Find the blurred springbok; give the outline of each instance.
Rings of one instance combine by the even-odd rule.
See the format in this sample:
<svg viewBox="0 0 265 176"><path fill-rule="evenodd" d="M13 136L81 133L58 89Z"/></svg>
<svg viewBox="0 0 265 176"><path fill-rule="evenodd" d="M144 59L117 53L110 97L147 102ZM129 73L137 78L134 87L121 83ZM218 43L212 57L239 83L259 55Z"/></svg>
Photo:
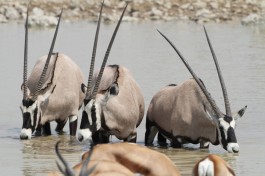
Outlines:
<svg viewBox="0 0 265 176"><path fill-rule="evenodd" d="M136 142L137 133L136 129L142 120L144 113L144 99L141 91L138 85L130 73L128 69L123 66L115 65L110 65L105 67L112 45L121 22L128 3L125 7L119 20L107 49L106 53L99 72L93 74L97 43L102 11L104 3L103 1L100 11L97 27L94 43L89 75L86 94L84 101L84 108L81 121L80 128L78 135L78 139L80 142L88 139L91 140L92 138L94 143L105 143L109 142L109 135L115 135L118 139L126 141Z"/></svg>
<svg viewBox="0 0 265 176"><path fill-rule="evenodd" d="M59 26L62 13L61 11L53 39L48 56L41 57L36 63L29 77L27 79L27 71L28 25L28 10L27 13L25 28L25 39L24 62L24 69L22 89L23 93L23 98L21 108L23 116L23 121L22 130L20 136L21 139L30 139L36 129L36 135L41 135L41 130L43 134L49 135L51 134L50 125L50 121L56 121L57 123L56 131L61 132L69 117L70 135L75 136L77 127L77 117L79 108L82 104L85 95L80 86L84 81L82 73L79 67L66 55L57 53L53 53L54 46Z"/></svg>
<svg viewBox="0 0 265 176"><path fill-rule="evenodd" d="M198 161L196 164L193 169L192 175L195 176L235 176L235 172L233 170L228 164L226 161L225 161L220 157L217 155L211 154Z"/></svg>
<svg viewBox="0 0 265 176"><path fill-rule="evenodd" d="M209 148L209 141L214 145L221 144L223 148L229 152L239 152L239 145L238 145L234 129L236 124L235 120L242 116L246 109L247 105L236 113L231 113L230 105L223 78L215 55L205 28L204 29L208 43L210 47L215 63L222 88L226 110L226 114L222 113L209 93L201 80L196 75L181 54L168 38L159 31L158 32L167 40L177 53L194 78L186 81L179 85L171 85L164 88L155 94L151 101L147 114L146 121L145 145L152 145L155 136L158 130L160 135L161 136L170 139L173 147L181 147L181 144L186 143L195 143L193 144L201 143L200 148Z"/></svg>
<svg viewBox="0 0 265 176"><path fill-rule="evenodd" d="M58 147L58 142L56 145L56 153L60 160L63 165L57 164L60 171L65 175L71 176L74 175L85 176L88 172L91 176L102 175L114 175L112 176L124 175L129 176L137 174L148 176L157 176L170 175L179 176L180 174L178 170L174 164L166 155L156 151L140 145L132 143L122 142L124 143L119 143L99 144L93 147L93 149L87 152L82 155L82 161L74 166L72 169L69 165L64 159L59 152ZM54 173L55 176L59 174Z"/></svg>

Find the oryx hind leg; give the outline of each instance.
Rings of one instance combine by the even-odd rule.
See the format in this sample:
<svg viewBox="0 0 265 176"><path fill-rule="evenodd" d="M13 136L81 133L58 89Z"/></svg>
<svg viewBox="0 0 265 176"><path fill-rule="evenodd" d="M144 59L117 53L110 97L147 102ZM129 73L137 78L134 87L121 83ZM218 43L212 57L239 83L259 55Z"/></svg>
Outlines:
<svg viewBox="0 0 265 176"><path fill-rule="evenodd" d="M42 127L42 134L48 136L46 135L51 135L51 133L50 122L46 122Z"/></svg>
<svg viewBox="0 0 265 176"><path fill-rule="evenodd" d="M154 123L149 120L147 116L146 119L146 125L145 140L145 145L149 146L153 145L153 142L156 135L158 131L158 130Z"/></svg>
<svg viewBox="0 0 265 176"><path fill-rule="evenodd" d="M158 140L158 144L161 146L167 146L167 139L163 136L161 132L158 132L157 138Z"/></svg>
<svg viewBox="0 0 265 176"><path fill-rule="evenodd" d="M77 115L73 115L69 117L69 124L70 134L71 136L75 136L76 134L77 129L78 121Z"/></svg>
<svg viewBox="0 0 265 176"><path fill-rule="evenodd" d="M208 149L209 147L210 142L204 140L200 140L200 148L203 149Z"/></svg>
<svg viewBox="0 0 265 176"><path fill-rule="evenodd" d="M171 147L176 148L181 148L182 146L182 141L181 143L182 139L179 137L173 137L171 143Z"/></svg>
<svg viewBox="0 0 265 176"><path fill-rule="evenodd" d="M56 129L55 127L55 131L59 133L60 134L64 133L63 132L63 129L67 121L68 120L56 120L57 124Z"/></svg>

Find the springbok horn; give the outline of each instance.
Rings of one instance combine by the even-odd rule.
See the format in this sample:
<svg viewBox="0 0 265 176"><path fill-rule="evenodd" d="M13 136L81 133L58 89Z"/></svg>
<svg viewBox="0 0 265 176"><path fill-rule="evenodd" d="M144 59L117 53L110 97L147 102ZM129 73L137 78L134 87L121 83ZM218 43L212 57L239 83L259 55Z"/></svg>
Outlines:
<svg viewBox="0 0 265 176"><path fill-rule="evenodd" d="M215 102L212 98L207 90L203 85L197 76L189 65L185 59L182 55L174 45L167 37L158 30L157 30L168 42L173 48L177 53L189 71L201 89L205 95L212 107L214 111L218 117L219 118L223 116L220 110L215 103Z"/></svg>
<svg viewBox="0 0 265 176"><path fill-rule="evenodd" d="M57 24L54 36L52 42L48 55L45 65L40 78L38 83L37 86L35 93L33 97L33 101L34 99L35 101L38 94L42 87L43 83L48 67L50 60L50 59L52 55L53 50L57 35L60 22L62 13L63 11L63 10L62 8L60 15L59 14L59 19Z"/></svg>
<svg viewBox="0 0 265 176"><path fill-rule="evenodd" d="M88 169L87 167L91 157L93 150L93 146L90 150L89 154L85 161L84 161L79 175L82 176L88 175L92 173L96 167L98 165L96 164L90 168Z"/></svg>
<svg viewBox="0 0 265 176"><path fill-rule="evenodd" d="M223 93L225 106L226 111L226 115L231 117L232 116L229 100L228 95L225 84L220 68L214 51L212 47L211 42L207 33L205 26L203 26L204 28L204 30L207 40L208 43L214 60L217 71L219 78Z"/></svg>
<svg viewBox="0 0 265 176"><path fill-rule="evenodd" d="M59 169L64 175L73 176L75 175L75 172L74 171L65 160L62 156L59 151L59 145L60 141L58 141L55 146L56 155L57 155L60 160L63 164L65 168L64 170L61 165L57 162L56 163Z"/></svg>
<svg viewBox="0 0 265 176"><path fill-rule="evenodd" d="M23 77L23 99L25 100L27 96L27 70L28 54L28 19L29 9L29 5L28 3L27 11L27 15L25 25L25 37L24 52L24 69L23 74L24 72Z"/></svg>
<svg viewBox="0 0 265 176"><path fill-rule="evenodd" d="M108 57L114 40L117 32L119 28L121 22L126 9L128 5L128 3L126 3L126 5L119 20L117 25L112 36L111 40L109 44L106 52L104 58L103 62L101 66L101 68L96 81L91 97L93 99L95 99L96 94L98 90L99 84L101 80L103 73Z"/></svg>
<svg viewBox="0 0 265 176"><path fill-rule="evenodd" d="M91 95L92 83L92 79L93 75L94 67L95 60L97 47L98 37L100 26L101 21L102 11L104 4L104 0L103 1L101 7L99 16L98 21L95 37L94 42L92 55L90 67L89 76L87 86L86 98Z"/></svg>

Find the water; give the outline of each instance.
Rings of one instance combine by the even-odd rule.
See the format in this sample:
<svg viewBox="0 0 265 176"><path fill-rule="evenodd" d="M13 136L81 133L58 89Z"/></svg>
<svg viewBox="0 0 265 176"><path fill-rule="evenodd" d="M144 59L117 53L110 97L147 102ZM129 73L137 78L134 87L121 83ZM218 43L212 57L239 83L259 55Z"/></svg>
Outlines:
<svg viewBox="0 0 265 176"><path fill-rule="evenodd" d="M264 137L264 131L265 83L264 79L265 71L265 28L261 26L253 27L242 26L236 22L226 24L207 24L206 26L221 67L228 91L232 110L236 111L248 104L248 108L243 118L239 119L236 132L240 148L240 154L229 154L219 146L210 146L210 150L170 149L152 148L168 155L171 158L183 175L189 175L196 161L209 153L214 153L223 157L234 169L237 175L243 176L248 175L263 175L264 170L265 154L263 149L265 144ZM121 64L129 68L143 91L147 108L152 97L159 89L171 83L180 83L191 76L177 55L169 45L158 33L156 29L160 30L172 40L204 82L220 108L224 111L224 106L221 89L210 52L204 34L202 25L192 23L172 22L146 22L142 23L122 23L111 52L108 64ZM88 145L75 142L69 142L68 125L64 128L66 135L57 135L54 130L55 123L52 123L53 135L48 137L40 137L25 141L21 141L19 137L22 124L22 116L19 108L22 98L21 92L24 38L24 28L22 24L0 24L0 58L1 66L0 103L1 107L0 114L0 138L1 144L0 149L0 165L1 175L44 175L52 171L57 171L54 145L58 140L62 141L61 152L72 166L79 161L81 153L88 149ZM54 51L62 52L70 56L81 68L87 77L95 30L95 23L80 22L75 24L62 23L59 32ZM29 29L29 71L37 59L48 52L53 35L54 29ZM115 25L102 25L100 33L96 67L98 67L102 60ZM145 119L138 129L138 143L144 145ZM113 143L118 139L112 138Z"/></svg>

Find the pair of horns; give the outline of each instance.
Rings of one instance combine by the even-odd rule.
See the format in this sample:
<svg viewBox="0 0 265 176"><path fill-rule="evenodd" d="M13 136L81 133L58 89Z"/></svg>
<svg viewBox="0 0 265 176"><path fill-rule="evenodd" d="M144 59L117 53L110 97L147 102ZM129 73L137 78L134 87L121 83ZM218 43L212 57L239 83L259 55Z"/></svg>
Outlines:
<svg viewBox="0 0 265 176"><path fill-rule="evenodd" d="M53 50L55 43L58 31L63 9L62 9L60 14L59 17L54 35L50 49L48 55L46 62L39 80L36 86L33 96L32 100L36 100L40 90L41 90L44 80L48 67L50 61L51 55L52 57ZM28 53L28 20L29 8L29 4L27 10L27 15L25 25L25 36L24 55L24 65L23 84L23 99L27 99L27 84L26 86L27 80L27 71Z"/></svg>
<svg viewBox="0 0 265 176"><path fill-rule="evenodd" d="M219 118L223 116L222 113L211 96L210 95L210 94L199 79L188 63L182 55L170 40L162 33L158 30L158 31L168 42L173 48L179 56L191 74L201 89L205 95L207 99L211 105L213 109L218 117ZM224 81L215 53L213 49L209 38L206 29L204 25L204 30L207 40L209 46L214 60L217 71L222 89L223 93L225 106L226 110L226 115L231 117L232 114L231 111L230 105L226 88Z"/></svg>
<svg viewBox="0 0 265 176"><path fill-rule="evenodd" d="M112 36L106 52L104 58L99 72L94 86L94 88L92 91L92 79L94 70L94 66L96 54L97 45L99 32L101 20L103 5L104 7L104 2L103 0L101 7L98 21L97 26L97 28L94 41L92 56L91 61L89 75L88 82L87 86L86 99L95 99L96 94L98 90L99 85L102 77L107 60L112 46L118 30L123 17L126 9L128 5L128 3L126 3L126 6L125 6L118 22L115 28L114 32Z"/></svg>
<svg viewBox="0 0 265 176"><path fill-rule="evenodd" d="M64 167L64 168L56 161L57 166L61 172L62 173L67 176L74 176L76 175L74 170L71 168L67 162L60 153L59 150L59 145L60 141L58 141L55 146L56 155L57 155ZM92 166L91 168L87 169L87 166L90 160L91 156L93 152L93 148L90 149L89 155L84 162L82 166L81 170L79 174L81 176L90 175L94 170L96 166L97 165Z"/></svg>

